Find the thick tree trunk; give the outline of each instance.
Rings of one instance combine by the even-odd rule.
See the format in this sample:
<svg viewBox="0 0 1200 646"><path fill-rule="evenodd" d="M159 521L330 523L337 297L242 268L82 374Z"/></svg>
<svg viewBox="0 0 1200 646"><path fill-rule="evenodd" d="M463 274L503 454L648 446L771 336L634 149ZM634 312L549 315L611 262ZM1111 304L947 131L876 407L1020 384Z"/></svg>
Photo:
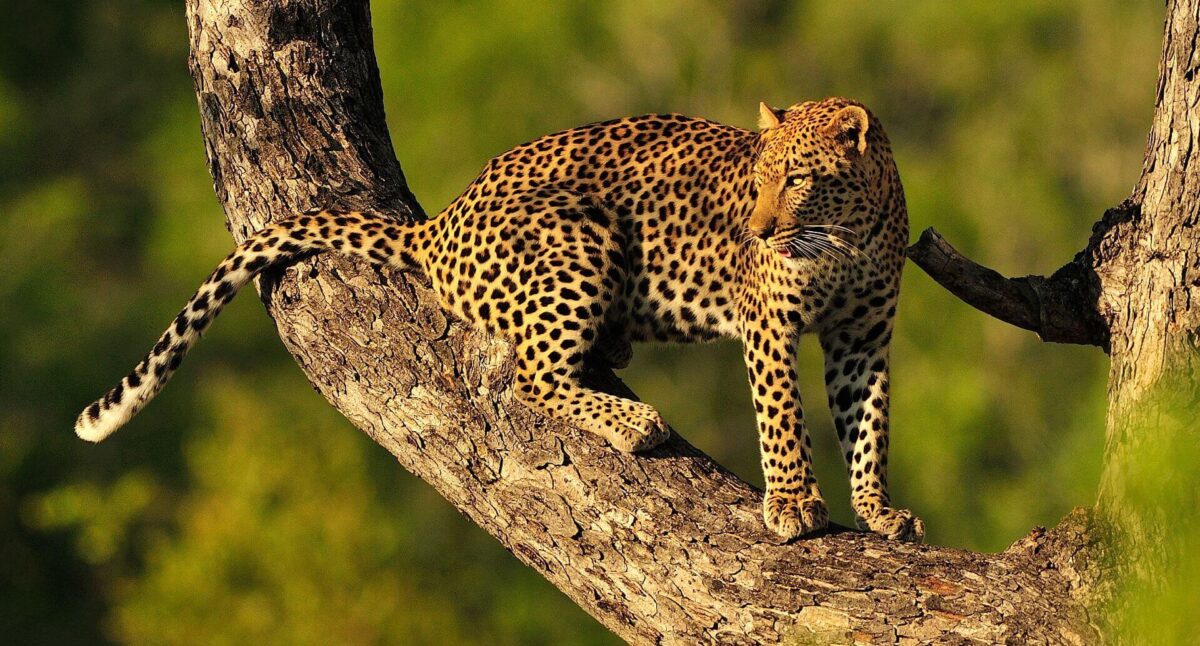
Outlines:
<svg viewBox="0 0 1200 646"><path fill-rule="evenodd" d="M1120 577L1159 577L1180 562L1167 537L1180 529L1177 504L1197 505L1200 488L1193 463L1181 474L1171 456L1200 456L1200 438L1195 417L1200 411L1200 253L1200 174L1191 162L1200 143L1200 84L1195 77L1200 61L1200 4L1195 0L1172 0L1169 4L1153 124L1149 136L1142 175L1131 196L1098 224L1085 254L1093 265L1099 287L1098 310L1109 324L1111 355L1105 462L1097 508L1099 518L1126 552L1137 554L1136 571L1116 572ZM1151 490L1159 500L1143 500Z"/></svg>
<svg viewBox="0 0 1200 646"><path fill-rule="evenodd" d="M1082 603L1087 591L1080 558L1088 541L1089 514L1074 513L1052 532L1036 530L1004 553L991 555L886 542L874 536L844 530L784 545L762 527L759 492L677 437L647 456L628 456L612 450L590 435L535 416L510 398L510 347L447 318L419 277L383 271L326 255L299 263L259 283L260 291L285 343L314 385L337 409L465 514L618 635L635 643L765 643L792 638L822 642L942 640L1092 642L1100 636ZM394 156L385 125L366 0L187 0L191 61L214 186L237 241L276 217L315 207L372 209L423 218ZM1116 269L1155 249L1132 240L1182 238L1177 228L1194 221L1194 188L1158 161L1188 159L1195 133L1187 106L1172 98L1179 84L1194 90L1190 66L1171 73L1167 65L1158 116L1146 176L1139 188L1140 217L1116 218L1098 242L1112 264L1098 263L1106 302L1120 307L1129 298L1158 298L1171 285L1194 292L1195 252L1190 247L1153 265L1154 287ZM1153 383L1142 362L1177 335L1147 299L1147 307L1108 318L1114 325L1114 417L1137 402L1128 383ZM1167 60L1188 60L1196 31L1193 0L1189 23L1169 29ZM1129 435L1118 422L1110 425L1110 453L1117 454ZM1169 227L1146 219L1164 209L1177 217ZM596 377L613 390L625 388L610 374ZM1178 324L1195 330L1194 315Z"/></svg>

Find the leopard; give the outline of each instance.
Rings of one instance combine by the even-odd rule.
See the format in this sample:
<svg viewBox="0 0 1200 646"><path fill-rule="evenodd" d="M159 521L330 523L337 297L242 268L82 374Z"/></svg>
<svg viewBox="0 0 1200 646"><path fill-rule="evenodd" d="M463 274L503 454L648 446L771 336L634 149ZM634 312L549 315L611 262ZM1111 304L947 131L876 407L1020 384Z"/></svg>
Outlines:
<svg viewBox="0 0 1200 646"><path fill-rule="evenodd" d="M824 357L826 393L851 492L857 527L893 540L920 542L925 526L911 511L892 506L888 485L890 361L889 354L908 233L907 205L891 146L878 117L856 100L834 97L778 108L760 103L757 130L677 114L654 114L609 120L542 136L491 159L466 189L435 217L406 222L390 212L317 210L282 217L247 238L215 268L132 372L78 415L75 430L82 439L99 442L128 421L159 392L218 313L246 283L265 271L315 253L336 252L382 267L425 273L441 307L470 325L509 340L516 360L511 394L534 411L597 435L621 452L648 452L666 441L671 430L653 405L589 388L584 379L588 366L627 367L636 342L696 343L726 338L740 339L751 392L765 484L761 511L767 529L786 541L827 529L830 514L814 473L812 444L797 383L797 347L802 335L817 335Z"/></svg>

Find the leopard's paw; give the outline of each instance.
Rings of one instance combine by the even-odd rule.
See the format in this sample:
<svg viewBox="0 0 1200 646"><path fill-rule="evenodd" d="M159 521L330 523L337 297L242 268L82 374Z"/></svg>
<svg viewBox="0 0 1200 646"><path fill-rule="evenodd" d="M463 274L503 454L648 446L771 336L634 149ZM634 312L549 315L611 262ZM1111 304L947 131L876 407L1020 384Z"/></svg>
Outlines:
<svg viewBox="0 0 1200 646"><path fill-rule="evenodd" d="M888 507L881 507L868 518L858 517L857 522L859 528L878 534L890 540L896 540L919 543L923 542L925 532L923 521L908 510Z"/></svg>
<svg viewBox="0 0 1200 646"><path fill-rule="evenodd" d="M669 436L669 428L656 409L647 404L636 402L631 404L632 414L623 415L618 418L606 434L611 444L619 450L626 452L638 452L647 451L661 445Z"/></svg>
<svg viewBox="0 0 1200 646"><path fill-rule="evenodd" d="M763 513L765 523L770 530L788 541L799 536L823 529L828 525L828 511L825 503L820 497L768 492L763 500Z"/></svg>

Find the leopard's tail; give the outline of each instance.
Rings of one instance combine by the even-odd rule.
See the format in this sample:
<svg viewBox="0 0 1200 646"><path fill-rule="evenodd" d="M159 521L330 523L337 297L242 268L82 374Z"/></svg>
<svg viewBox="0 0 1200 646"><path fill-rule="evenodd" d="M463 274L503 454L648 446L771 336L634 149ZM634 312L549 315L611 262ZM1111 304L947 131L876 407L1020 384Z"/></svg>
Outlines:
<svg viewBox="0 0 1200 646"><path fill-rule="evenodd" d="M147 355L113 388L82 411L75 424L76 435L85 440L98 442L122 426L145 406L163 387L191 348L221 310L243 286L268 267L290 261L310 253L332 250L363 258L377 265L389 265L405 268L423 268L423 249L428 246L429 222L406 225L382 216L354 212L343 214L323 213L297 216L275 223L256 233L227 256L195 293Z"/></svg>

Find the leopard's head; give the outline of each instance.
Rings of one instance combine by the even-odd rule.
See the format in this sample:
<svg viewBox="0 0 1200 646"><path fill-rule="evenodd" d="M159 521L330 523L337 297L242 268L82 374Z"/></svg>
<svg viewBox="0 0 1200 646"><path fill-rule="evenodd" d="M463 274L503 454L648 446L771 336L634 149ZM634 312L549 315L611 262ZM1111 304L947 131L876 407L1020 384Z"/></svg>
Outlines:
<svg viewBox="0 0 1200 646"><path fill-rule="evenodd" d="M847 99L831 98L826 100L801 103L786 109L776 109L760 103L761 146L753 170L756 201L746 226L748 234L760 238L772 249L786 257L818 257L828 245L855 244L864 217L870 217L878 201L871 158L888 145L875 121L864 107Z"/></svg>

